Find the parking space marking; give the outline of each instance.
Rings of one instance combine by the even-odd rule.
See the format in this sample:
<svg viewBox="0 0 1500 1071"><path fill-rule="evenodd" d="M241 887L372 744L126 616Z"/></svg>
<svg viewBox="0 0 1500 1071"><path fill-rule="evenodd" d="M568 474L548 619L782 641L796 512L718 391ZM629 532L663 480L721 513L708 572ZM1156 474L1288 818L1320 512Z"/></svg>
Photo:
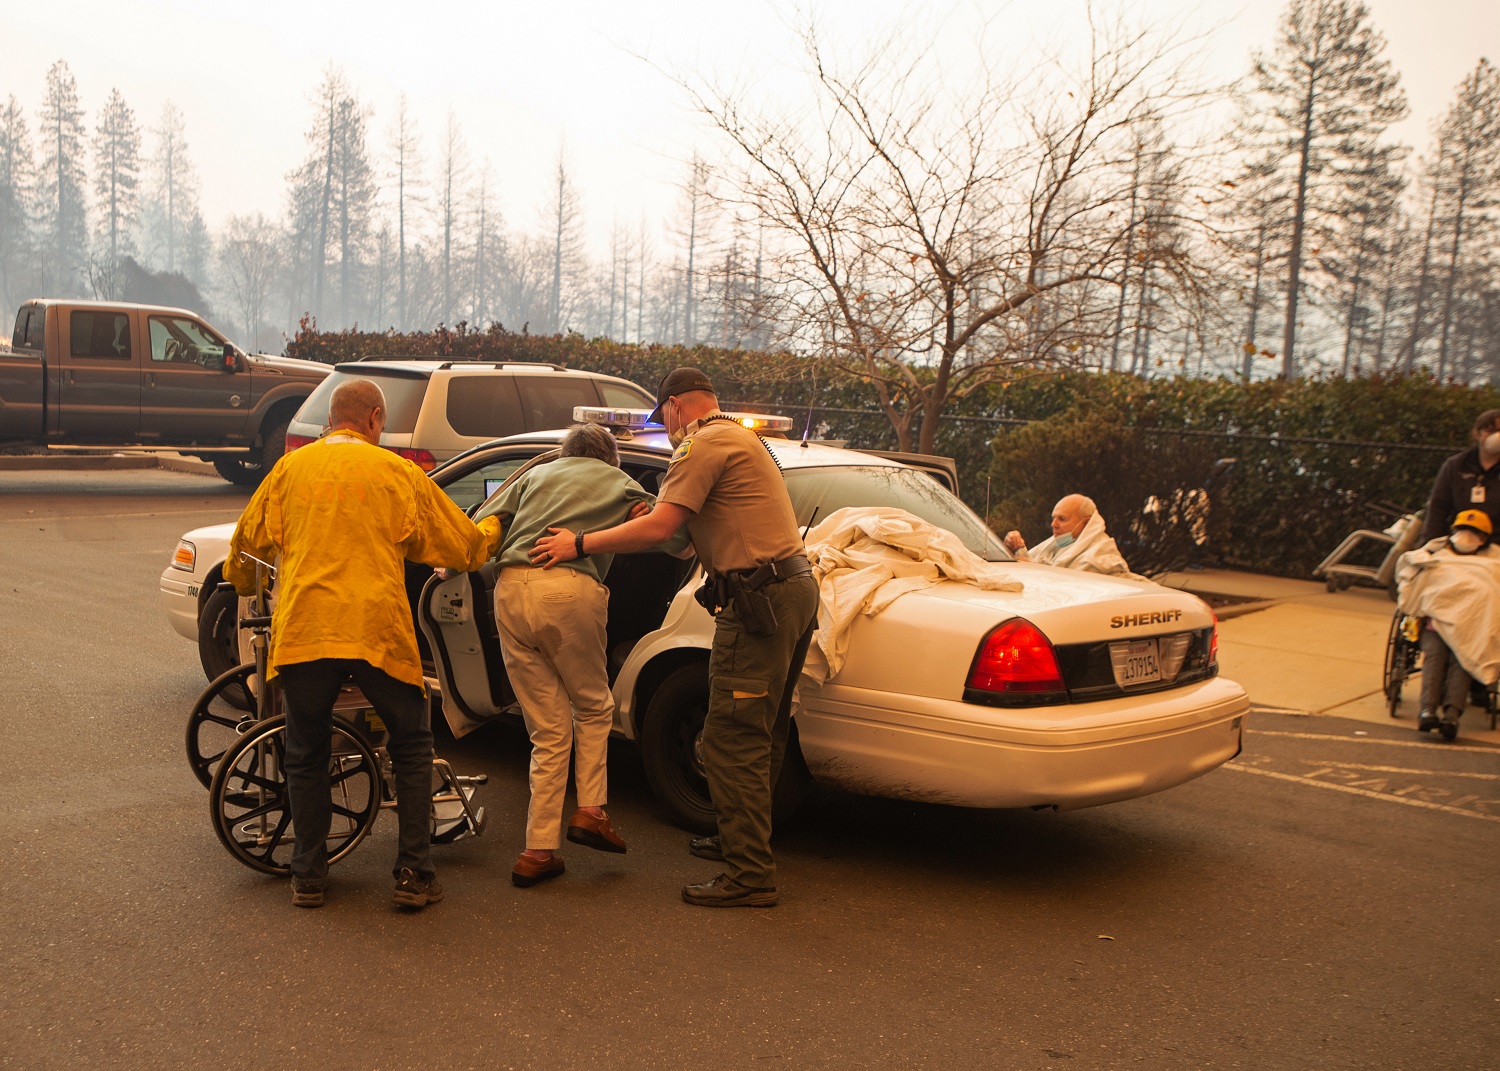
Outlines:
<svg viewBox="0 0 1500 1071"><path fill-rule="evenodd" d="M1304 776L1263 769L1236 761L1224 764L1223 769L1248 773L1351 794L1373 799L1496 822L1500 822L1500 815L1487 813L1423 799L1414 798L1410 795L1385 793L1351 784L1345 784L1321 780L1313 776ZM1457 802L1470 802L1500 806L1500 800L1484 800L1469 795ZM1427 790L1416 785L1401 792L1437 792L1444 794L1443 790ZM1327 769L1330 763L1322 766Z"/></svg>
<svg viewBox="0 0 1500 1071"><path fill-rule="evenodd" d="M1359 736L1360 737L1272 730L1251 729L1247 728L1244 734L1316 740L1327 740L1354 743L1370 743L1390 746L1423 748L1432 751L1440 750L1446 752L1461 751L1486 753L1500 757L1500 749L1481 745L1469 745L1450 743L1441 743L1431 740L1391 740L1377 737Z"/></svg>
<svg viewBox="0 0 1500 1071"><path fill-rule="evenodd" d="M1435 773L1445 777L1474 778L1500 781L1500 773L1488 773L1465 771L1437 771L1429 769L1418 769L1329 761L1325 761L1319 764L1326 767L1386 773L1418 775ZM1312 759L1303 761L1311 763Z"/></svg>

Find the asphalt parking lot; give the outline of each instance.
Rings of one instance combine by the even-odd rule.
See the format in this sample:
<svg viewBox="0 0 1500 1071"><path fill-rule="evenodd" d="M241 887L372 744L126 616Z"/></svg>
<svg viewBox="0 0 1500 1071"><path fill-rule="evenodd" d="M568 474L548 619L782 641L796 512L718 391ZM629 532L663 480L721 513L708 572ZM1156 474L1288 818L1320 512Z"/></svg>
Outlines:
<svg viewBox="0 0 1500 1071"><path fill-rule="evenodd" d="M204 684L194 646L169 630L157 604L157 579L181 531L236 516L248 495L215 478L139 469L125 472L1 473L0 692L9 700L0 749L0 816L16 861L0 878L7 913L0 929L0 1067L17 1068L696 1068L720 1065L802 1068L1491 1068L1500 1045L1496 890L1500 880L1500 751L1478 746L1429 744L1404 727L1321 717L1253 713L1241 759L1199 780L1147 799L1074 813L977 812L820 792L778 836L784 902L773 910L706 911L681 904L678 888L713 873L658 816L629 745L611 750L611 814L632 848L623 858L567 846L568 875L528 891L508 882L524 819L527 746L520 730L494 726L438 747L462 773L488 773L486 835L435 850L448 900L416 916L389 907L394 820L383 816L369 840L336 869L328 907L294 911L285 885L238 866L211 833L207 798L183 758L183 718Z"/></svg>

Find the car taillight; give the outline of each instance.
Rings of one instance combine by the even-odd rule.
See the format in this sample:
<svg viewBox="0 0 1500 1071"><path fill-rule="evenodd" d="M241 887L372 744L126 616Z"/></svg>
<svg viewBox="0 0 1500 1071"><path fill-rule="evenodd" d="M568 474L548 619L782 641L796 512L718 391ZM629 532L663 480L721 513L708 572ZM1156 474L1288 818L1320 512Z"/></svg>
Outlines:
<svg viewBox="0 0 1500 1071"><path fill-rule="evenodd" d="M436 467L437 462L433 455L427 450L401 447L385 447L398 455L412 461L425 471L429 472Z"/></svg>
<svg viewBox="0 0 1500 1071"><path fill-rule="evenodd" d="M980 645L966 682L966 689L978 692L1027 695L1038 699L1037 693L1067 693L1052 644L1034 625L1022 618L1013 618L990 631Z"/></svg>
<svg viewBox="0 0 1500 1071"><path fill-rule="evenodd" d="M300 447L313 443L316 438L291 433L287 433L285 437L285 452L289 453Z"/></svg>
<svg viewBox="0 0 1500 1071"><path fill-rule="evenodd" d="M1218 619L1216 614L1213 614L1213 624L1211 634L1211 639L1209 653L1207 663L1207 667L1211 672L1217 665L1217 656L1219 647L1218 626Z"/></svg>

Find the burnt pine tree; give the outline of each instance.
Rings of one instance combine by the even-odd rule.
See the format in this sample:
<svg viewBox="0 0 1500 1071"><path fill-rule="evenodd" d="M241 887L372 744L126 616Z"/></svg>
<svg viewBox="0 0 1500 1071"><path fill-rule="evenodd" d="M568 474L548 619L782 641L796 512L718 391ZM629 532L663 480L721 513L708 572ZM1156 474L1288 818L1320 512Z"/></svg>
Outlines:
<svg viewBox="0 0 1500 1071"><path fill-rule="evenodd" d="M421 207L422 199L422 161L417 126L409 111L405 93L399 97L397 112L390 129L389 140L392 192L396 217L395 247L396 273L395 320L399 329L403 331L410 329L410 306L408 294L408 237L409 215Z"/></svg>
<svg viewBox="0 0 1500 1071"><path fill-rule="evenodd" d="M441 235L440 260L440 295L438 318L441 323L452 323L454 309L454 277L462 256L461 234L463 206L468 197L467 186L469 163L466 145L455 115L450 110L442 142L436 197L436 208Z"/></svg>
<svg viewBox="0 0 1500 1071"><path fill-rule="evenodd" d="M39 203L43 249L44 287L63 297L81 293L82 277L87 264L87 235L84 112L78 101L76 82L66 62L58 59L48 71L39 127L41 154L39 177Z"/></svg>
<svg viewBox="0 0 1500 1071"><path fill-rule="evenodd" d="M1365 4L1348 0L1292 0L1282 15L1276 45L1270 54L1256 53L1253 71L1263 127L1283 156L1279 174L1282 196L1289 204L1291 233L1287 251L1286 304L1282 343L1283 376L1293 379L1298 373L1296 350L1298 313L1310 237L1332 240L1336 215L1351 157L1357 159L1389 126L1407 115L1407 104L1397 76L1383 56L1385 40L1371 25Z"/></svg>
<svg viewBox="0 0 1500 1071"><path fill-rule="evenodd" d="M547 309L548 329L554 333L562 332L571 304L571 293L565 293L564 282L571 282L576 277L582 253L582 222L579 193L568 173L564 156L559 152L555 175L555 195L549 206L547 220L552 241L551 278Z"/></svg>
<svg viewBox="0 0 1500 1071"><path fill-rule="evenodd" d="M1350 153L1336 207L1336 234L1320 259L1325 275L1325 305L1343 327L1341 375L1360 374L1363 353L1376 318L1375 306L1380 296L1374 287L1374 275L1390 251L1405 180L1399 166L1408 149L1400 145L1383 145L1361 138L1361 144Z"/></svg>
<svg viewBox="0 0 1500 1071"><path fill-rule="evenodd" d="M134 229L139 219L140 135L133 111L115 88L101 111L94 144L95 191L99 213L97 238L99 246L98 268L95 277L95 289L102 297L117 298L117 275L121 258L135 254Z"/></svg>
<svg viewBox="0 0 1500 1071"><path fill-rule="evenodd" d="M163 108L157 125L149 131L153 136L153 151L146 161L142 225L145 257L158 268L170 272L182 272L190 259L190 235L201 223L198 177L190 155L182 115L169 101Z"/></svg>
<svg viewBox="0 0 1500 1071"><path fill-rule="evenodd" d="M32 232L36 176L30 136L24 112L15 97L11 96L0 112L0 308L10 310L18 304L20 291L35 286L35 246Z"/></svg>

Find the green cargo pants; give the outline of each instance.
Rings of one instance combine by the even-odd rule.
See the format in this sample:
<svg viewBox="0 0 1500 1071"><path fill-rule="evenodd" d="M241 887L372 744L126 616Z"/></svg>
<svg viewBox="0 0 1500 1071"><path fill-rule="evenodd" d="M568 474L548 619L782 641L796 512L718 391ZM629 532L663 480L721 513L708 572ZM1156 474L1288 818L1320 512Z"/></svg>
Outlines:
<svg viewBox="0 0 1500 1071"><path fill-rule="evenodd" d="M816 622L819 597L817 582L810 574L769 584L764 590L770 599L778 622L774 636L753 637L745 629L732 604L719 611L710 663L710 693L702 743L703 758L716 815L726 873L742 885L765 888L776 887L776 868L771 850L773 770L779 771L790 728L792 696Z"/></svg>

